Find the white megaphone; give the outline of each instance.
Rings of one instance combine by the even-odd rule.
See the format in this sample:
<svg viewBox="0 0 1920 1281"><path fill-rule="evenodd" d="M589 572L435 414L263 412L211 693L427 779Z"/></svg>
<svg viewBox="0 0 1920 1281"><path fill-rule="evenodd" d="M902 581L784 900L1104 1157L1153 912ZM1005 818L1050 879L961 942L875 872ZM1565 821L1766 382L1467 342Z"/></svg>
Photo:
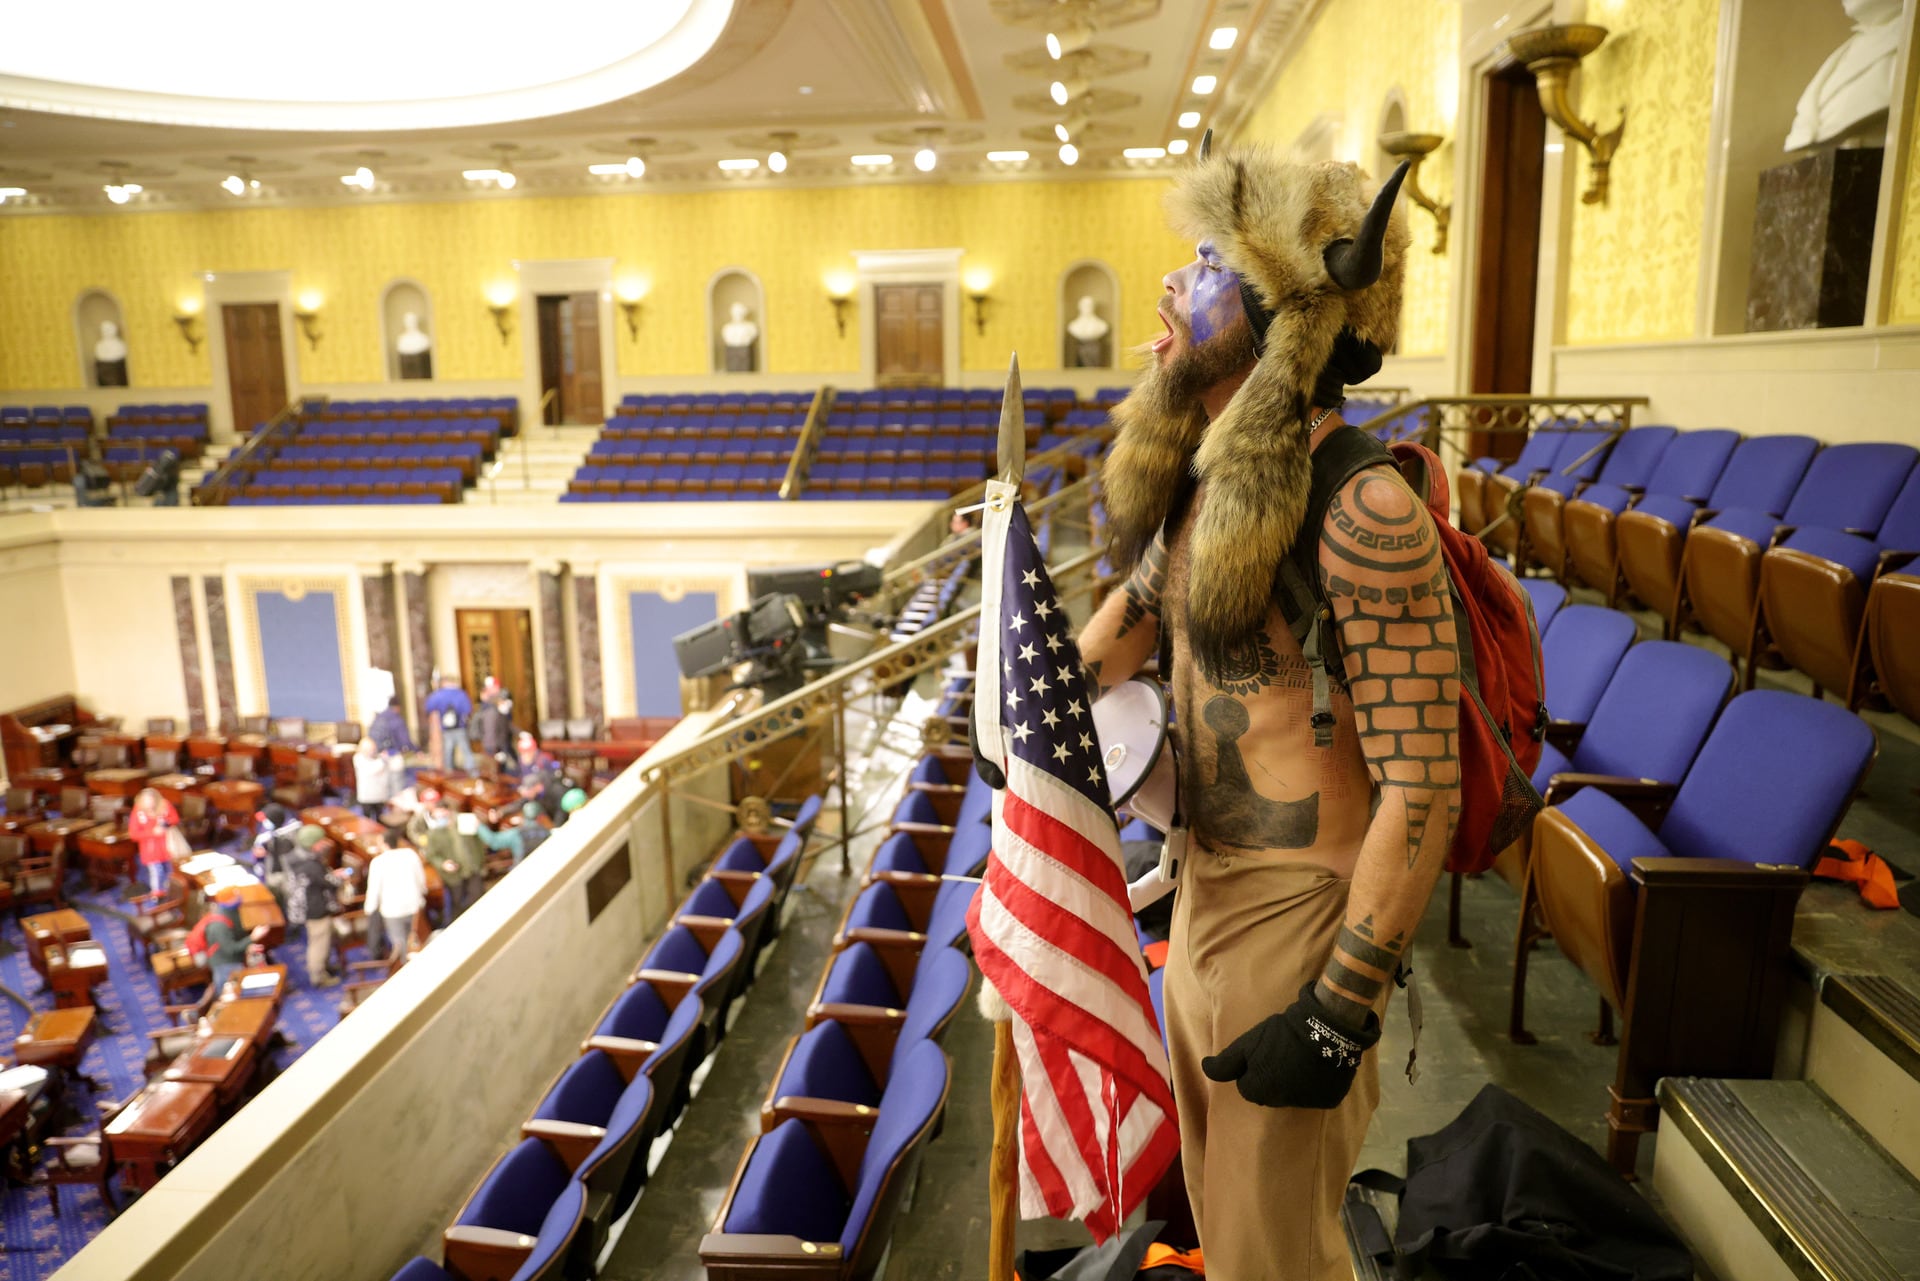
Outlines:
<svg viewBox="0 0 1920 1281"><path fill-rule="evenodd" d="M1177 752L1168 729L1167 705L1159 684L1137 676L1115 687L1093 704L1092 711L1112 804L1116 811L1141 819L1164 834L1160 864L1129 886L1129 902L1135 912L1176 889L1188 837L1179 809Z"/></svg>

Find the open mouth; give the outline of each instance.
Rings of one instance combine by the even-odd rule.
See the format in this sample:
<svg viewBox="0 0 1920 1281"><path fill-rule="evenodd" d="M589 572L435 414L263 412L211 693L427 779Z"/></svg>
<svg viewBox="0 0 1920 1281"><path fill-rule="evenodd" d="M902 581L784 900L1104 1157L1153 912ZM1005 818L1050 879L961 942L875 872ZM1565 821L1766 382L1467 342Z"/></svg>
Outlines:
<svg viewBox="0 0 1920 1281"><path fill-rule="evenodd" d="M1157 308L1156 312L1162 320L1166 332L1152 343L1150 349L1157 354L1163 352L1171 346L1175 337L1175 333L1165 311Z"/></svg>

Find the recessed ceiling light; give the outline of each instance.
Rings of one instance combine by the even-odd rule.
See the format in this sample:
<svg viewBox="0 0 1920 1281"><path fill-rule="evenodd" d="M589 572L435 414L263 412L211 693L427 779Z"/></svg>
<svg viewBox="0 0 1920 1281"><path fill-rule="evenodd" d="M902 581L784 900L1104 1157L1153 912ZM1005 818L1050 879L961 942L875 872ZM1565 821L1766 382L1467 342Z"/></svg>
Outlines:
<svg viewBox="0 0 1920 1281"><path fill-rule="evenodd" d="M996 163L1020 163L1029 160L1029 152L1022 150L1013 150L1009 151L989 151L986 157L989 162Z"/></svg>
<svg viewBox="0 0 1920 1281"><path fill-rule="evenodd" d="M718 162L718 166L722 171L733 172L745 172L759 169L760 162L756 157L723 159Z"/></svg>
<svg viewBox="0 0 1920 1281"><path fill-rule="evenodd" d="M1063 123L1056 123L1054 130L1056 137L1060 142L1065 143L1070 140L1070 132L1067 126Z"/></svg>
<svg viewBox="0 0 1920 1281"><path fill-rule="evenodd" d="M1071 166L1077 163L1079 156L1079 150L1071 143L1064 143L1059 150L1059 158L1064 165Z"/></svg>
<svg viewBox="0 0 1920 1281"><path fill-rule="evenodd" d="M1064 24L1049 32L1046 37L1045 44L1049 55L1055 60L1061 60L1064 56L1084 50L1093 38L1093 28L1089 23L1079 21Z"/></svg>
<svg viewBox="0 0 1920 1281"><path fill-rule="evenodd" d="M345 185L369 192L374 184L374 176L371 170L365 166L361 166L352 174L342 175L340 181ZM499 177L497 172L490 175L498 181Z"/></svg>
<svg viewBox="0 0 1920 1281"><path fill-rule="evenodd" d="M1064 106L1070 98L1067 85L1061 81L1053 81L1050 86L1050 95L1054 104Z"/></svg>
<svg viewBox="0 0 1920 1281"><path fill-rule="evenodd" d="M1156 147L1140 147L1123 149L1123 156L1128 159L1143 160L1152 160L1164 158L1167 153L1166 148L1154 146Z"/></svg>
<svg viewBox="0 0 1920 1281"><path fill-rule="evenodd" d="M1198 126L1202 117L1200 111L1185 111L1179 116L1177 122L1179 129L1191 129Z"/></svg>
<svg viewBox="0 0 1920 1281"><path fill-rule="evenodd" d="M0 187L0 204L9 198L22 197L28 194L26 189L22 187L11 186L7 187Z"/></svg>
<svg viewBox="0 0 1920 1281"><path fill-rule="evenodd" d="M139 184L131 183L123 184L104 184L105 193L111 202L117 204L124 204L128 202L132 195L139 194L143 189Z"/></svg>
<svg viewBox="0 0 1920 1281"><path fill-rule="evenodd" d="M851 156L851 163L856 166L869 167L879 167L888 166L893 163L893 157L889 154L862 154Z"/></svg>
<svg viewBox="0 0 1920 1281"><path fill-rule="evenodd" d="M1188 140L1183 138L1171 140L1167 146L1168 154L1177 156L1185 154L1189 148Z"/></svg>
<svg viewBox="0 0 1920 1281"><path fill-rule="evenodd" d="M776 174L783 174L788 168L788 158L784 152L776 150L769 154L767 164L770 171Z"/></svg>
<svg viewBox="0 0 1920 1281"><path fill-rule="evenodd" d="M243 195L247 188L245 179L234 173L221 181L221 187L236 197Z"/></svg>
<svg viewBox="0 0 1920 1281"><path fill-rule="evenodd" d="M496 180L498 186L504 190L513 190L517 185L517 177L511 170L501 170Z"/></svg>
<svg viewBox="0 0 1920 1281"><path fill-rule="evenodd" d="M798 87L798 93L802 95L810 95L815 91L812 85L802 85Z"/></svg>
<svg viewBox="0 0 1920 1281"><path fill-rule="evenodd" d="M1237 39L1238 31L1236 27L1217 27L1211 34L1208 47L1214 50L1228 50L1233 47Z"/></svg>
<svg viewBox="0 0 1920 1281"><path fill-rule="evenodd" d="M1212 94L1218 85L1217 77L1209 74L1197 76L1192 83L1191 89L1194 94L1203 96Z"/></svg>
<svg viewBox="0 0 1920 1281"><path fill-rule="evenodd" d="M624 166L629 177L642 178L646 172L646 163L643 158L636 155L629 157Z"/></svg>
<svg viewBox="0 0 1920 1281"><path fill-rule="evenodd" d="M931 147L925 147L918 150L914 157L914 165L917 170L924 173L932 171L937 166L937 153Z"/></svg>

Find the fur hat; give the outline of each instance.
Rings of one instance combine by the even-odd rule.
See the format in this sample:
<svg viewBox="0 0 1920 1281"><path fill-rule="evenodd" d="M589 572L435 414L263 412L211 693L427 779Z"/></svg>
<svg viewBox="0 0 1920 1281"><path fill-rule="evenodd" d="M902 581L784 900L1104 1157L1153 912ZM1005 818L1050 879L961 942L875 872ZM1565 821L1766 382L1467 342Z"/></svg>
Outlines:
<svg viewBox="0 0 1920 1281"><path fill-rule="evenodd" d="M1113 411L1119 438L1102 474L1112 561L1123 574L1132 570L1164 523L1189 471L1208 491L1192 537L1187 605L1190 642L1204 669L1217 670L1224 655L1264 624L1279 563L1299 535L1311 482L1308 422L1316 381L1346 331L1356 341L1389 350L1398 330L1408 233L1404 214L1394 208L1405 164L1375 192L1354 164L1292 164L1265 147L1213 154L1204 142L1199 161L1168 196L1172 226L1193 242L1211 241L1223 263L1242 279L1260 350L1254 369L1216 421L1197 410L1176 422L1153 415L1133 396Z"/></svg>

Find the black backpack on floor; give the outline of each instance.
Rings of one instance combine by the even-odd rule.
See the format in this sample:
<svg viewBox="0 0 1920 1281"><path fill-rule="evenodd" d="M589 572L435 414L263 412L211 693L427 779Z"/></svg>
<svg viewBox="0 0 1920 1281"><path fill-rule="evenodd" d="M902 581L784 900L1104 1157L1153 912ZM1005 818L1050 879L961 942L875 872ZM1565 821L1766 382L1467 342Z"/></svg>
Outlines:
<svg viewBox="0 0 1920 1281"><path fill-rule="evenodd" d="M1457 1119L1436 1133L1408 1140L1406 1179L1373 1169L1355 1176L1346 1204L1364 1252L1404 1277L1420 1276L1423 1264L1442 1277L1476 1281L1691 1281L1695 1270L1688 1250L1657 1212L1593 1150L1540 1113L1497 1086L1487 1084ZM1361 1187L1400 1195L1400 1221L1391 1241L1373 1207L1355 1193Z"/></svg>

